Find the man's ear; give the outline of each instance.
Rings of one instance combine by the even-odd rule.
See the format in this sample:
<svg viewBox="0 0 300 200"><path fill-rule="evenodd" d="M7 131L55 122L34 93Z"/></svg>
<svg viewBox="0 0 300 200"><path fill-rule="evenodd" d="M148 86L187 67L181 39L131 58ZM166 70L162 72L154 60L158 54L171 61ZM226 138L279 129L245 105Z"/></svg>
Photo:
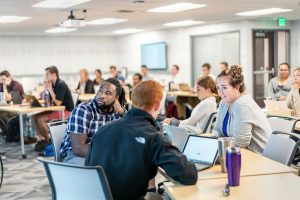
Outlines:
<svg viewBox="0 0 300 200"><path fill-rule="evenodd" d="M154 106L155 111L161 110L160 109L160 105L161 107L160 102L156 102Z"/></svg>
<svg viewBox="0 0 300 200"><path fill-rule="evenodd" d="M119 95L116 95L115 98L115 100L118 100L119 99Z"/></svg>

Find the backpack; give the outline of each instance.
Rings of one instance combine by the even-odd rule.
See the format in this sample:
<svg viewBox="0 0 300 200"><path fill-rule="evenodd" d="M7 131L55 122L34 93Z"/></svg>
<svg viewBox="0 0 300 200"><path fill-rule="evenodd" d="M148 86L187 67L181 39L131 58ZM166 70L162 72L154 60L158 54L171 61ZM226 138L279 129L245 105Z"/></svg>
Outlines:
<svg viewBox="0 0 300 200"><path fill-rule="evenodd" d="M10 118L7 123L7 127L6 142L18 142L20 139L20 129L19 120L19 116L15 116L15 117Z"/></svg>
<svg viewBox="0 0 300 200"><path fill-rule="evenodd" d="M169 118L173 118L171 117L178 118L177 108L174 102L170 102L167 107L166 112L166 117Z"/></svg>

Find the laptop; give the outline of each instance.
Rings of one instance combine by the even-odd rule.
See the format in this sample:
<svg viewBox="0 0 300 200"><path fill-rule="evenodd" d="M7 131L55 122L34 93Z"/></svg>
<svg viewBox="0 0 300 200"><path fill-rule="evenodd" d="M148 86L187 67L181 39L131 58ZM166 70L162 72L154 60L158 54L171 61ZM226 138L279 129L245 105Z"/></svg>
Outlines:
<svg viewBox="0 0 300 200"><path fill-rule="evenodd" d="M264 100L264 101L266 108L267 115L272 116L282 116L284 117L291 116L291 112L289 108L287 107L286 102L287 101L282 101L268 100Z"/></svg>
<svg viewBox="0 0 300 200"><path fill-rule="evenodd" d="M24 97L29 103L31 107L43 107L36 98L35 96L31 95L24 95Z"/></svg>
<svg viewBox="0 0 300 200"><path fill-rule="evenodd" d="M182 152L183 149L189 135L187 131L183 128L163 124L163 128L166 132L166 136L170 139L174 146L175 146Z"/></svg>
<svg viewBox="0 0 300 200"><path fill-rule="evenodd" d="M7 102L5 100L4 92L0 92L0 106L6 106L10 104L7 104Z"/></svg>
<svg viewBox="0 0 300 200"><path fill-rule="evenodd" d="M186 83L179 83L178 85L180 90L183 91L192 91L191 87Z"/></svg>
<svg viewBox="0 0 300 200"><path fill-rule="evenodd" d="M183 150L182 153L187 156L188 159L194 163L197 169L197 171L200 171L212 167L215 163L217 159L218 155L218 142L217 138L193 135L189 135Z"/></svg>
<svg viewBox="0 0 300 200"><path fill-rule="evenodd" d="M22 98L19 92L20 91L12 91L10 92L11 94L13 103L16 104L21 104L23 99Z"/></svg>

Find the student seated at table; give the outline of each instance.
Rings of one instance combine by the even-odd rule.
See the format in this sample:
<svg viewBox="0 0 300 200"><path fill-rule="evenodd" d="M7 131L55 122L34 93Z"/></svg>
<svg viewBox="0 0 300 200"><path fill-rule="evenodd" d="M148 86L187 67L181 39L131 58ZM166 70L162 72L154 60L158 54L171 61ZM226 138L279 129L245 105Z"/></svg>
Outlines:
<svg viewBox="0 0 300 200"><path fill-rule="evenodd" d="M245 88L244 77L242 73L242 70L239 66L233 65L228 72L222 71L217 78L217 87L219 96L222 98L218 111L217 121L213 131L213 135L221 137L233 137L234 139L235 145L261 154L272 131L265 114L262 110L256 103L251 96L245 94Z"/></svg>
<svg viewBox="0 0 300 200"><path fill-rule="evenodd" d="M139 83L134 89L132 95L133 108L121 119L108 124L99 129L92 139L85 165L90 166L95 166L99 165L103 167L106 173L112 194L115 200L124 200L143 199L146 194L149 180L153 179L156 175L159 167L163 168L168 175L176 181L186 185L191 185L197 183L197 171L194 164L187 160L186 156L184 155L174 146L170 142L159 130L158 126L155 120L160 111L160 105L163 95L162 85L155 81L150 80Z"/></svg>
<svg viewBox="0 0 300 200"><path fill-rule="evenodd" d="M82 94L94 94L95 92L94 87L94 83L89 78L88 71L85 69L81 69L79 74L80 76L80 80L76 89L76 91Z"/></svg>
<svg viewBox="0 0 300 200"><path fill-rule="evenodd" d="M174 118L169 118L165 119L164 123L169 124L176 126L184 127L185 128L190 132L197 134L203 133L204 128L206 124L211 113L216 112L217 105L216 100L217 94L216 85L213 79L209 76L202 76L197 79L197 80L195 88L197 96L201 101L193 110L190 117L188 119L184 120L178 120Z"/></svg>
<svg viewBox="0 0 300 200"><path fill-rule="evenodd" d="M268 87L268 96L273 100L281 101L285 100L291 89L291 84L293 83L293 79L290 76L290 65L287 63L281 63L278 68L278 77L275 77L270 80Z"/></svg>
<svg viewBox="0 0 300 200"><path fill-rule="evenodd" d="M45 90L49 93L50 97L51 105L60 106L65 106L64 114L66 119L68 117L74 106L70 89L64 81L60 79L58 70L56 66L50 66L45 69L46 73L45 81L44 82L45 86ZM46 146L51 143L49 137L47 123L52 120L57 119L61 119L62 117L60 111L46 111L48 112L43 112L32 116L32 120L38 137L38 142L35 146L35 151L42 152Z"/></svg>
<svg viewBox="0 0 300 200"><path fill-rule="evenodd" d="M300 67L296 67L294 70L293 74L294 76L294 82L291 87L291 90L288 95L286 100L287 106L287 107L291 109L291 115L295 116L293 115L299 116L300 114Z"/></svg>
<svg viewBox="0 0 300 200"><path fill-rule="evenodd" d="M94 73L95 75L95 80L94 78L93 82L95 86L100 86L101 84L104 80L102 76L102 73L100 69L96 69Z"/></svg>
<svg viewBox="0 0 300 200"><path fill-rule="evenodd" d="M6 70L3 70L5 71L0 72L0 91L3 95L4 100L6 103L10 103L12 101L12 97L11 92L13 91L17 91L20 95L23 100L24 93L23 86L17 81L12 78L10 73ZM0 127L4 135L5 134L7 133L7 128L8 120L14 117L18 117L17 116L15 113L2 111L0 113ZM6 140L7 142L11 142L18 141L19 139L19 137L14 137L16 138L10 137L7 134Z"/></svg>
<svg viewBox="0 0 300 200"><path fill-rule="evenodd" d="M73 110L68 120L66 134L62 143L61 151L61 155L63 159L63 162L81 165L84 165L84 163L90 141L96 131L103 126L112 121L120 118L126 112L123 108L125 101L125 97L123 89L118 80L113 78L110 78L103 81L95 97L95 98L80 104Z"/></svg>

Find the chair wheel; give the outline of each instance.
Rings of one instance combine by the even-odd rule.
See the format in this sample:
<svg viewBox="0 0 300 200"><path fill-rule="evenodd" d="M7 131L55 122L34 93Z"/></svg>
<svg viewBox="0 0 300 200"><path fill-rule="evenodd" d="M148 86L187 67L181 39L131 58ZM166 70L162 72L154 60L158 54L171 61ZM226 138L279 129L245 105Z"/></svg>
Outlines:
<svg viewBox="0 0 300 200"><path fill-rule="evenodd" d="M161 195L162 194L163 194L165 190L162 188L158 188L157 191L157 193Z"/></svg>

